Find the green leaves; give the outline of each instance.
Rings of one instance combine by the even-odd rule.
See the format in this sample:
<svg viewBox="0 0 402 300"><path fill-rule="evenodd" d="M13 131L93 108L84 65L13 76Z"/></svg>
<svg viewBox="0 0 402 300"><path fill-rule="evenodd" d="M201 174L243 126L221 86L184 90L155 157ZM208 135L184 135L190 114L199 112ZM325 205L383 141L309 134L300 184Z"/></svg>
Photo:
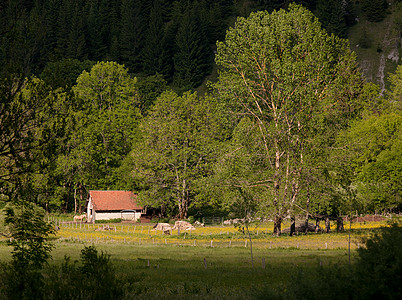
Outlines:
<svg viewBox="0 0 402 300"><path fill-rule="evenodd" d="M374 115L362 120L355 122L351 128L341 134L338 141L342 145L346 145L347 149L343 154L347 160L344 164L348 165L352 170L351 178L354 184L358 185L359 196L365 208L371 211L378 209L382 210L395 208L401 205L400 196L401 192L400 183L402 179L401 156L402 124L402 118L399 114L393 113L378 116Z"/></svg>
<svg viewBox="0 0 402 300"><path fill-rule="evenodd" d="M189 206L194 195L194 181L208 174L211 162L215 153L215 144L221 139L225 139L225 133L222 128L217 104L210 97L199 98L196 94L186 93L180 96L173 92L169 91L162 94L157 100L147 116L141 124L142 138L135 144L130 156L133 167L133 178L137 184L136 189L140 190L140 200L145 204L156 206L160 205L167 209L177 210L180 218L186 217Z"/></svg>
<svg viewBox="0 0 402 300"><path fill-rule="evenodd" d="M306 160L313 148L317 134L324 136L335 136L334 129L326 126L339 120L338 113L344 120L339 124L340 129L352 117L348 109L355 100L361 80L356 68L355 58L351 52L346 41L327 34L313 14L303 7L293 4L286 10L275 11L271 14L262 11L253 13L247 18L239 18L234 28L228 29L225 41L217 44L216 63L222 67L218 82L214 85L220 98L229 104L237 113L249 116L255 124L262 148L251 150L263 157L260 168L265 171L265 177L259 181L271 183L265 185L266 192L272 199L272 205L278 220L293 212L299 193L307 187L302 185L302 177L309 173L307 169L312 167Z"/></svg>

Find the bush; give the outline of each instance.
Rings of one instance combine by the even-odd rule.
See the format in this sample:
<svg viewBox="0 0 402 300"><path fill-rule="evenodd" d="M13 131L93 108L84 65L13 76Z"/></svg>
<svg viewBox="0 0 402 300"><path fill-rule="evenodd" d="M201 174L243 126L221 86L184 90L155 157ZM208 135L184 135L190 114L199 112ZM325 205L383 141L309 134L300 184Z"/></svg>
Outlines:
<svg viewBox="0 0 402 300"><path fill-rule="evenodd" d="M358 283L356 287L363 299L402 299L402 228L398 223L394 223L389 227L385 227L368 238L363 240L365 247L358 249L358 259L356 265L356 276L358 279Z"/></svg>
<svg viewBox="0 0 402 300"><path fill-rule="evenodd" d="M44 285L42 271L44 265L51 256L50 253L54 246L49 241L49 235L54 233L54 226L45 221L45 211L41 208L32 203L20 203L17 205L8 205L5 209L5 217L4 222L10 233L11 237L8 245L13 247L11 263L5 266L4 269L6 283L6 293L9 299L38 299L42 298L44 292L43 285Z"/></svg>
<svg viewBox="0 0 402 300"><path fill-rule="evenodd" d="M389 227L382 228L370 237L363 240L364 246L358 249L358 253L357 262L351 266L340 266L318 267L310 271L300 270L291 276L289 282L281 296L285 299L402 299L402 228L396 222ZM262 296L266 291L261 291Z"/></svg>
<svg viewBox="0 0 402 300"><path fill-rule="evenodd" d="M118 299L122 298L122 288L116 277L110 262L110 256L102 252L98 253L97 249L92 245L81 250L81 265L77 267L77 262L71 262L69 257L65 257L61 267L53 267L48 270L49 278L46 282L45 288L46 292L45 299Z"/></svg>
<svg viewBox="0 0 402 300"><path fill-rule="evenodd" d="M188 222L192 224L196 221L195 220L194 216L189 216L187 219Z"/></svg>

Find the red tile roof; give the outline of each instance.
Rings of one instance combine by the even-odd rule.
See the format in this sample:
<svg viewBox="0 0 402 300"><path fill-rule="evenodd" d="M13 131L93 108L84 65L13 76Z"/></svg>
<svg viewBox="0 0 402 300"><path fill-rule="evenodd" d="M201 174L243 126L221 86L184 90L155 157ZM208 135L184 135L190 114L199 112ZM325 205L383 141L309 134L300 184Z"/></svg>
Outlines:
<svg viewBox="0 0 402 300"><path fill-rule="evenodd" d="M137 195L130 191L96 191L93 190L89 191L89 197L91 197L94 209L98 211L109 210L109 211L114 210L141 210L144 208L137 204Z"/></svg>

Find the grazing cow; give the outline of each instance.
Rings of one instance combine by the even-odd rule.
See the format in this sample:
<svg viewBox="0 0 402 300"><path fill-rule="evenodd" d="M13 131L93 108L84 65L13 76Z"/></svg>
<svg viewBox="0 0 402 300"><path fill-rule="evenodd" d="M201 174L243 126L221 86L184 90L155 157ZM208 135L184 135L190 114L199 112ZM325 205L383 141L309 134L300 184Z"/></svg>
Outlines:
<svg viewBox="0 0 402 300"><path fill-rule="evenodd" d="M85 214L78 216L74 216L74 222L84 222L85 219L86 221L86 214Z"/></svg>
<svg viewBox="0 0 402 300"><path fill-rule="evenodd" d="M171 228L170 224L166 223L157 223L153 228L156 230L160 230L166 232L164 231L169 231L173 229Z"/></svg>
<svg viewBox="0 0 402 300"><path fill-rule="evenodd" d="M176 230L174 229L179 230L195 230L195 227L190 223L186 221L176 221L174 227L171 229Z"/></svg>

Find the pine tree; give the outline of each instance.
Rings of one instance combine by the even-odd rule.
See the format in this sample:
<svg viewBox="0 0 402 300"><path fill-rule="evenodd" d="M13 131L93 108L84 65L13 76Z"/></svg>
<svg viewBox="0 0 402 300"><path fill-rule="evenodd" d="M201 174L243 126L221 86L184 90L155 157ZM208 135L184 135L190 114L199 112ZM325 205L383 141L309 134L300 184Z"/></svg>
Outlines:
<svg viewBox="0 0 402 300"><path fill-rule="evenodd" d="M55 50L57 46L57 38L58 34L57 30L58 26L58 15L60 8L60 2L56 0L49 0L45 2L45 20L46 32L45 47L46 51L42 55L46 56L47 59L51 58L54 54Z"/></svg>
<svg viewBox="0 0 402 300"><path fill-rule="evenodd" d="M212 52L210 48L203 28L205 28L201 22L197 3L193 3L193 7L187 7L185 11L176 37L177 51L174 57L175 79L176 85L185 90L197 87L201 84L204 77L210 70L212 59Z"/></svg>
<svg viewBox="0 0 402 300"><path fill-rule="evenodd" d="M165 27L163 21L163 14L161 4L159 0L155 0L152 8L150 14L149 22L149 26L147 31L146 36L144 47L142 53L142 64L144 72L148 75L152 75L158 73L166 75L170 73L170 67L169 60L167 51L165 51Z"/></svg>
<svg viewBox="0 0 402 300"><path fill-rule="evenodd" d="M144 17L142 13L143 1L139 0L122 0L121 9L121 22L120 45L122 60L125 65L129 68L131 72L137 72L141 71L141 59L140 54L143 47L144 39L144 29L145 31Z"/></svg>
<svg viewBox="0 0 402 300"><path fill-rule="evenodd" d="M84 59L86 55L85 27L84 21L84 17L82 12L84 8L77 2L75 5L74 10L71 21L71 29L68 36L67 46L67 50L66 52L68 57L71 58Z"/></svg>
<svg viewBox="0 0 402 300"><path fill-rule="evenodd" d="M345 38L347 35L347 29L344 10L343 5L343 0L318 0L317 6L316 15L324 28L325 28L330 35L332 33L338 36Z"/></svg>
<svg viewBox="0 0 402 300"><path fill-rule="evenodd" d="M85 10L88 11L87 26L87 35L88 45L89 59L96 61L102 60L102 55L104 55L106 49L102 42L102 38L100 30L101 26L99 13L98 4L94 2L90 2Z"/></svg>
<svg viewBox="0 0 402 300"><path fill-rule="evenodd" d="M362 0L361 2L362 8L365 14L368 21L373 22L379 22L383 20L385 18L386 12L388 5L386 0Z"/></svg>

